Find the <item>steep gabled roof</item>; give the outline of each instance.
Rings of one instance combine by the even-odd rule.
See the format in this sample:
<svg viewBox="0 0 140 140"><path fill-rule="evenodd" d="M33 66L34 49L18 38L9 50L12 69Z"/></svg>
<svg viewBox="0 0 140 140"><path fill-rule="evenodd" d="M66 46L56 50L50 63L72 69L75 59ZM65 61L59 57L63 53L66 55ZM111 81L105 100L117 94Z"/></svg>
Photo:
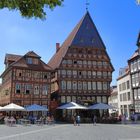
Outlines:
<svg viewBox="0 0 140 140"><path fill-rule="evenodd" d="M49 66L40 59L41 57L34 52L32 51L30 51L27 53L18 60L12 64L12 66L19 67L20 67L36 70L51 70L51 67ZM36 65L32 64L27 64L26 57L34 57L35 59L35 57L39 59L39 64Z"/></svg>
<svg viewBox="0 0 140 140"><path fill-rule="evenodd" d="M11 54L7 54L6 53L5 58L4 64L6 64L6 62L10 61L14 62L21 58L23 56L19 55Z"/></svg>
<svg viewBox="0 0 140 140"><path fill-rule="evenodd" d="M29 52L24 55L26 56L38 58L42 58L34 52L33 51L29 51Z"/></svg>
<svg viewBox="0 0 140 140"><path fill-rule="evenodd" d="M13 63L10 64L6 70L2 73L0 77L2 77L2 75L3 75L13 67L17 67L33 70L43 70L43 71L47 70L51 70L53 69L40 59L41 57L37 55L37 54L32 51L31 51L27 53L23 56L20 56L20 54L18 58L18 55L8 54L6 54L6 57L10 58L10 60L14 60ZM36 64L27 64L26 58L30 56L31 57L38 58L39 60L39 64L35 65Z"/></svg>
<svg viewBox="0 0 140 140"><path fill-rule="evenodd" d="M76 26L65 41L64 42L60 48L58 52L55 53L55 54L51 59L48 64L50 66L55 69L56 68L58 68L62 60L62 59L65 55L67 51L70 46L83 47L88 47L101 48L105 48L105 46L95 26L90 16L89 12L88 11L85 15Z"/></svg>

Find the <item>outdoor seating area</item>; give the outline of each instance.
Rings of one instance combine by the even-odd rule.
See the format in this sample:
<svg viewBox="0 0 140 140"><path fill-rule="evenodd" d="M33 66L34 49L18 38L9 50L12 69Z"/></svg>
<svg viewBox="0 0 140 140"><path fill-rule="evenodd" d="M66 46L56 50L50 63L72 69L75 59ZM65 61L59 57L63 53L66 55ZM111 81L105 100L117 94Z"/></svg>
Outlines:
<svg viewBox="0 0 140 140"><path fill-rule="evenodd" d="M4 123L9 126L12 126L17 124L26 125L26 126L32 124L42 125L46 124L50 125L55 124L55 120L53 115L47 113L48 109L46 107L35 104L25 107L19 106L15 104L11 103L11 104L4 106L6 107L1 107L0 110L1 112L5 112L6 113L5 116L4 116L0 118L4 119ZM60 110L71 110L71 114L69 117L67 116L63 119L67 122L72 122L72 118L74 114L74 112L80 112L80 110L85 110L85 113L83 114L86 114L86 111L90 112L90 109L92 113L92 110L105 110L115 108L107 104L102 103L98 103L88 107L84 106L81 105L74 102L70 102L58 107L57 109ZM109 117L110 116L104 117L99 117L98 115L97 120L97 122L104 123L115 123L119 121L115 118ZM93 113L90 117L85 117L78 113L79 114L81 118L81 122L85 123L89 123L92 122Z"/></svg>
<svg viewBox="0 0 140 140"><path fill-rule="evenodd" d="M0 108L1 115L0 120L1 118L1 124L3 124L3 123L7 125L8 126L13 126L17 124L26 125L35 124L39 125L48 124L53 124L55 122L54 119L53 115L47 114L48 109L47 108L47 107L42 106L35 104L29 106L24 108L24 107L11 103L11 104L5 106Z"/></svg>

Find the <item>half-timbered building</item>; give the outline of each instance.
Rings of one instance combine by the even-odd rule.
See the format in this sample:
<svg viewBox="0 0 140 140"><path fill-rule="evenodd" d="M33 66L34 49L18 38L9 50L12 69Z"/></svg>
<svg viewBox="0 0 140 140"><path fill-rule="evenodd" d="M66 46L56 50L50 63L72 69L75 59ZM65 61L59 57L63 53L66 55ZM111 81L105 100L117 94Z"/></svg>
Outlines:
<svg viewBox="0 0 140 140"><path fill-rule="evenodd" d="M40 59L42 58L32 51L29 52L23 56L11 54L6 54L5 59L5 71L1 74L2 82L0 96L0 104L1 106L6 105L13 102L13 103L18 104L24 106L33 104L37 104L47 106L49 106L50 92L50 86L51 72L51 68Z"/></svg>
<svg viewBox="0 0 140 140"><path fill-rule="evenodd" d="M53 87L51 96L56 98L59 103L59 105L65 103L73 101L81 104L88 105L93 104L99 102L108 103L108 98L110 95L110 84L112 80L112 73L114 70L110 59L105 46L93 22L89 13L88 11L73 30L68 37L64 42L60 48L59 44L58 42L56 46L57 50L53 57L51 59L48 64L50 66L55 70L54 77L52 80L52 87Z"/></svg>

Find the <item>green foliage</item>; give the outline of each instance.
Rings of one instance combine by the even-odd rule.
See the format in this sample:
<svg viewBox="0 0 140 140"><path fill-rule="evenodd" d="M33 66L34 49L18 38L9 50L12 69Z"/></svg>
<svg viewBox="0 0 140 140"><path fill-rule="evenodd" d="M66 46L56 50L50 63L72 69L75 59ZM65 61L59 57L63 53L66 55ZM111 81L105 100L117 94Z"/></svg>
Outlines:
<svg viewBox="0 0 140 140"><path fill-rule="evenodd" d="M63 1L65 0L0 0L0 9L7 8L10 10L19 10L22 16L27 18L31 18L33 17L43 19L45 19L46 15L46 11L45 13L44 8L54 9L57 6L61 6Z"/></svg>

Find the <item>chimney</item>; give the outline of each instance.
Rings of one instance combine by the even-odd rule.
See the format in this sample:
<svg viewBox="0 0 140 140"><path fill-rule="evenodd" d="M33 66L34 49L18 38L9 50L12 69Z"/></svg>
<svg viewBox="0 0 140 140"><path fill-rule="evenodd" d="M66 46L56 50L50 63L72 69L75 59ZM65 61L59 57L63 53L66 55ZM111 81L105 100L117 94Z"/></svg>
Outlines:
<svg viewBox="0 0 140 140"><path fill-rule="evenodd" d="M59 51L60 47L60 43L56 43L56 53Z"/></svg>

